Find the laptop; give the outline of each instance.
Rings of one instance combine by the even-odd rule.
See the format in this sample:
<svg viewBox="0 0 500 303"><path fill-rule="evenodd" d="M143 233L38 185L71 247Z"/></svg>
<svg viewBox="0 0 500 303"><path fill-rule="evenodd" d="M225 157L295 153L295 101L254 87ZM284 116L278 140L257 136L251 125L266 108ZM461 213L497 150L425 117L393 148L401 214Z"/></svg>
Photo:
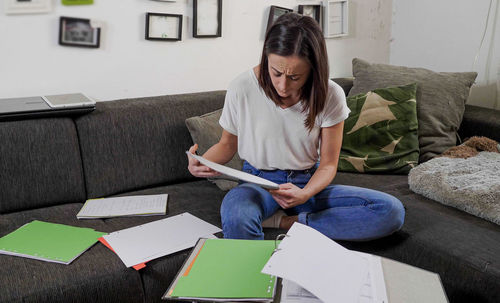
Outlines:
<svg viewBox="0 0 500 303"><path fill-rule="evenodd" d="M95 109L96 102L82 93L76 93L72 94L53 95L30 97L14 98L0 99L0 121L55 116L89 113Z"/></svg>

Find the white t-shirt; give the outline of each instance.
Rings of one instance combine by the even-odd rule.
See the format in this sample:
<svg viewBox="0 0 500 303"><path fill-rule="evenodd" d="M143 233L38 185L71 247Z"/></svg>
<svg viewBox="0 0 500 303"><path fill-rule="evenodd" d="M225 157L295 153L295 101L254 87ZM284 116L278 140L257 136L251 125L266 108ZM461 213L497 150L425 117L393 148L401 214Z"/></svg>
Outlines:
<svg viewBox="0 0 500 303"><path fill-rule="evenodd" d="M324 109L317 117L314 128L310 133L304 125L306 114L302 112L302 106L300 102L285 109L278 106L266 96L259 84L253 69L241 74L230 83L225 99L225 103L219 123L228 132L238 137L238 152L241 158L245 160L258 169L272 170L277 169L301 170L310 168L319 160L320 128L332 126L346 119L350 111L347 106L344 92L339 85L330 80L327 98Z"/></svg>

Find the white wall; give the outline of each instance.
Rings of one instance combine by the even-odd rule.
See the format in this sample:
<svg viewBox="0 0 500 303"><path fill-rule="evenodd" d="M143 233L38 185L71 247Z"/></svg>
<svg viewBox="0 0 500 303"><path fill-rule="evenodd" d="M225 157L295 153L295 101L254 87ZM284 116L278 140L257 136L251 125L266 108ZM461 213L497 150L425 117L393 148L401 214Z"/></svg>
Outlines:
<svg viewBox="0 0 500 303"><path fill-rule="evenodd" d="M451 72L472 71L478 72L478 76L472 90L468 103L484 107L500 109L500 84L499 80L500 74L500 24L497 20L500 14L499 0L493 0L485 38L476 63L474 63L485 27L490 0L417 0L393 0L392 36L390 64L429 68L435 71L447 71Z"/></svg>
<svg viewBox="0 0 500 303"><path fill-rule="evenodd" d="M50 14L27 15L5 15L3 5L0 6L0 98L76 92L83 92L96 99L101 100L225 89L231 79L243 71L258 64L270 5L276 5L296 9L299 4L316 4L321 2L308 0L223 0L223 26L221 38L199 39L192 38L192 0L179 0L174 3L165 3L148 0L94 0L95 4L87 6L62 6L60 0L54 0L54 9ZM360 57L371 61L389 63L389 47L392 7L392 0L350 0L350 36L342 38L327 39L331 73L334 77L351 76L351 61L353 57ZM92 49L58 46L58 16L90 18L102 22L100 49ZM148 41L144 39L145 12L164 12L184 15L182 42L166 42Z"/></svg>

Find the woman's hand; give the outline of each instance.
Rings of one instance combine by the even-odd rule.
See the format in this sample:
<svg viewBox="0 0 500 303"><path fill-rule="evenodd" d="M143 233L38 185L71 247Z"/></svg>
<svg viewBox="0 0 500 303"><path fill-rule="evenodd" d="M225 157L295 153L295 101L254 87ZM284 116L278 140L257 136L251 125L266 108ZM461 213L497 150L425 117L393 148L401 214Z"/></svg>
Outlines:
<svg viewBox="0 0 500 303"><path fill-rule="evenodd" d="M291 208L302 204L306 202L310 198L308 194L302 189L291 183L288 183L279 185L279 189L273 190L269 190L269 191L273 197L283 209Z"/></svg>
<svg viewBox="0 0 500 303"><path fill-rule="evenodd" d="M210 177L219 176L220 174L221 173L217 172L210 168L200 163L199 161L188 155L187 154L188 160L188 169L191 174L196 177ZM191 146L189 150L190 153L195 154L195 153L198 148L198 144L194 144L196 145Z"/></svg>

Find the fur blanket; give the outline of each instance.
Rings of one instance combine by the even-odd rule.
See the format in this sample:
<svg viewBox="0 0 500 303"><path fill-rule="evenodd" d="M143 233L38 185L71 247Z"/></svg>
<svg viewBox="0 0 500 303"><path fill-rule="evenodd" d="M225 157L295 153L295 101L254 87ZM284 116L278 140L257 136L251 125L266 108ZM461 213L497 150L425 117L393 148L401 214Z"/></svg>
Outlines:
<svg viewBox="0 0 500 303"><path fill-rule="evenodd" d="M426 197L442 203L462 210L500 225L500 153L490 152L481 152L474 156L466 159L442 157L435 158L419 165L411 170L408 177L409 186L411 190Z"/></svg>

